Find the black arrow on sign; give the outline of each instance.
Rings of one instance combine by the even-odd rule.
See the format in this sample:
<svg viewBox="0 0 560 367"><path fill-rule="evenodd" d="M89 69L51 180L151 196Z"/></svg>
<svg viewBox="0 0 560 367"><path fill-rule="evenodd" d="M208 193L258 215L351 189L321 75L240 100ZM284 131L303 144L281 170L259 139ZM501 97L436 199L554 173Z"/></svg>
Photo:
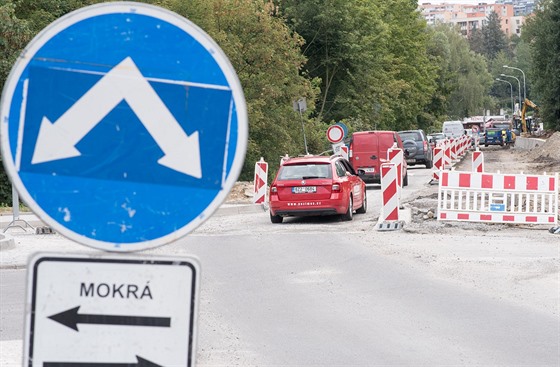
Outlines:
<svg viewBox="0 0 560 367"><path fill-rule="evenodd" d="M136 355L137 363L96 363L64 362L44 362L42 367L69 367L73 366L80 367L161 367L161 366L150 361L144 359Z"/></svg>
<svg viewBox="0 0 560 367"><path fill-rule="evenodd" d="M82 314L78 314L79 306L68 310L51 316L49 318L66 326L77 331L78 331L78 324L99 324L110 325L133 326L170 327L171 322L171 318L165 317L124 316L122 315L102 315Z"/></svg>

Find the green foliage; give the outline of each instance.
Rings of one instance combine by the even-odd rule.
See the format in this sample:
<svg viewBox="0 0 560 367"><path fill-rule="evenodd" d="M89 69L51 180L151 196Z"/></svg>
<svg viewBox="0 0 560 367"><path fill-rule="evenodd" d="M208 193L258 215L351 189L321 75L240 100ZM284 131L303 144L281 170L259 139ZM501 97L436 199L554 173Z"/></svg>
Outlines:
<svg viewBox="0 0 560 367"><path fill-rule="evenodd" d="M473 31L469 38L469 42L472 50L484 56L488 60L493 60L500 52L510 53L506 35L501 28L501 21L499 15L494 11L488 15L486 25L479 29Z"/></svg>
<svg viewBox="0 0 560 367"><path fill-rule="evenodd" d="M303 2L295 0L286 0L279 3L291 27L306 40L302 50L308 61L306 68L310 76L321 79L321 94L316 116L325 121L335 121L345 119L350 122L355 130L380 129L406 129L429 123L429 119L419 119L418 116L426 114L425 107L435 89L435 67L432 63L427 52L428 41L425 21L419 17L416 2L408 0L397 0L382 2L371 0L348 1L342 0L311 0Z"/></svg>
<svg viewBox="0 0 560 367"><path fill-rule="evenodd" d="M533 90L536 97L535 101L539 106L539 111L547 129L560 130L560 0L546 0L541 2L541 7L534 16L527 21L522 38L530 45L532 52L532 60L531 75L533 82Z"/></svg>
<svg viewBox="0 0 560 367"><path fill-rule="evenodd" d="M324 132L320 141L315 130L324 131L325 127L318 120L309 120L308 115L313 112L316 93L314 82L299 72L306 61L300 51L303 41L298 35L290 31L281 18L276 15L276 10L272 3L252 0L195 0L189 1L171 0L164 3L170 9L186 17L205 30L219 44L231 61L243 86L248 109L250 127L248 149L241 179L248 180L253 179L254 163L262 157L271 164L271 171L275 169L284 154L296 155L305 153L300 116L293 109L293 102L299 98L306 98L308 110L303 115L309 151L315 153L325 150L325 146L320 142L325 141Z"/></svg>
<svg viewBox="0 0 560 367"><path fill-rule="evenodd" d="M27 21L17 18L15 14L15 5L10 2L4 2L0 7L0 54L3 56L0 59L0 88L3 88L4 83L10 71L22 48L28 43L31 38L32 34Z"/></svg>
<svg viewBox="0 0 560 367"><path fill-rule="evenodd" d="M471 40L471 45L478 53L471 51L468 43L455 29L444 25L428 28L417 11L417 2L413 0L305 0L193 0L142 0L147 3L162 6L184 16L199 26L217 42L229 58L243 86L249 115L249 143L241 180L252 180L254 163L262 157L269 162L271 174L276 170L281 156L287 153L292 156L305 153L302 129L303 122L309 153L326 152L330 147L325 137L326 128L334 121L344 121L352 131L379 129L399 130L412 128L439 129L442 120L479 114L499 100L503 104L510 92L497 86L489 93L495 73L500 72L501 63L528 69L530 41L517 40L515 59L512 60L496 14L488 17L488 26L474 34L480 41ZM18 54L31 37L60 16L81 7L103 1L99 0L0 0L0 47L4 55L0 63L0 80L2 84ZM293 108L293 101L305 97L308 109L301 116ZM0 204L4 186L10 200L10 185L4 185L0 171ZM558 45L560 41L556 38L548 40Z"/></svg>
<svg viewBox="0 0 560 367"><path fill-rule="evenodd" d="M441 110L445 109L447 115L445 119L461 119L468 116L482 114L483 110L491 104L491 100L487 97L489 89L493 81L491 74L487 70L487 64L484 57L471 51L468 41L453 26L446 24L438 24L433 28L432 45L430 51L435 61L439 63L438 88L433 101L441 114Z"/></svg>
<svg viewBox="0 0 560 367"><path fill-rule="evenodd" d="M0 158L0 206L5 205L12 204L11 193L11 184L3 168L2 159L1 155Z"/></svg>
<svg viewBox="0 0 560 367"><path fill-rule="evenodd" d="M3 56L0 60L0 90L2 90L6 79L11 69L21 50L27 43L31 39L32 33L29 28L28 22L17 18L15 14L15 5L9 1L3 1L0 6L0 52ZM0 164L0 204L11 205L11 185L1 163Z"/></svg>

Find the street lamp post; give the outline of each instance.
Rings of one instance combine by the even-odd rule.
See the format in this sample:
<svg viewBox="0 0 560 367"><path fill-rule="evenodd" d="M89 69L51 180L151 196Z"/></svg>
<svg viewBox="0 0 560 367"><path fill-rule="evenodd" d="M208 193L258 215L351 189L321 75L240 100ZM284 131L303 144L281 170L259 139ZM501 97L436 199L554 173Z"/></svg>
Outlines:
<svg viewBox="0 0 560 367"><path fill-rule="evenodd" d="M510 85L510 94L512 109L512 116L514 112L514 107L513 90L513 84L508 81L502 79L496 78L497 81L499 81L507 83Z"/></svg>
<svg viewBox="0 0 560 367"><path fill-rule="evenodd" d="M513 69L520 71L522 71L521 72L523 76L523 89L524 93L523 94L524 100L525 102L526 96L526 83L525 74L523 70L519 68L513 67L507 65L503 65L504 68Z"/></svg>
<svg viewBox="0 0 560 367"><path fill-rule="evenodd" d="M507 77L515 79L518 83L518 87L519 101L519 106L520 110L522 108L521 91L521 85L520 80L516 77L511 75L507 75L502 73L503 74L499 74L503 77Z"/></svg>

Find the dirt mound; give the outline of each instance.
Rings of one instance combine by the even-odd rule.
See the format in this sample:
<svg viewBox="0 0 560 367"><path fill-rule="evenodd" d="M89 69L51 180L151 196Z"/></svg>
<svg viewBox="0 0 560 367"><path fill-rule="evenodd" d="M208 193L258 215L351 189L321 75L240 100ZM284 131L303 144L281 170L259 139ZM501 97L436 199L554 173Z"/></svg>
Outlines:
<svg viewBox="0 0 560 367"><path fill-rule="evenodd" d="M526 157L532 160L537 161L549 160L560 161L560 132L556 132L550 136L543 145L531 150Z"/></svg>
<svg viewBox="0 0 560 367"><path fill-rule="evenodd" d="M253 193L254 187L253 182L242 181L238 181L231 190L227 198L226 199L226 203L251 203L253 198Z"/></svg>

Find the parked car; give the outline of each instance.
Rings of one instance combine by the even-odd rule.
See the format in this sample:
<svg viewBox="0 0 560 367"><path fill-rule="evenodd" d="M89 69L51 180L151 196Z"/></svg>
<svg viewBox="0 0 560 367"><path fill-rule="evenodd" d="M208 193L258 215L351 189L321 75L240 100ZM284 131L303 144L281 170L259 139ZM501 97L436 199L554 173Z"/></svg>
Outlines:
<svg viewBox="0 0 560 367"><path fill-rule="evenodd" d="M438 142L444 141L446 137L445 136L443 133L434 133L432 134L428 134L427 136L428 142L432 150L440 143Z"/></svg>
<svg viewBox="0 0 560 367"><path fill-rule="evenodd" d="M398 133L403 142L404 148L407 152L406 160L408 165L424 164L428 168L432 168L433 164L433 153L428 141L427 137L423 130L409 130L405 131L399 131Z"/></svg>
<svg viewBox="0 0 560 367"><path fill-rule="evenodd" d="M295 216L341 215L346 220L352 220L354 211L364 214L367 210L367 202L366 185L347 160L340 155L330 157L322 156L309 156L286 159L280 167L270 187L269 205L271 223L282 223L284 217Z"/></svg>
<svg viewBox="0 0 560 367"><path fill-rule="evenodd" d="M349 152L349 160L353 168L366 183L380 183L380 170L381 164L387 162L387 153L388 149L395 145L404 151L403 143L399 135L394 131L363 131L353 133L350 143ZM407 186L408 182L407 165L405 160L403 163L403 186Z"/></svg>

